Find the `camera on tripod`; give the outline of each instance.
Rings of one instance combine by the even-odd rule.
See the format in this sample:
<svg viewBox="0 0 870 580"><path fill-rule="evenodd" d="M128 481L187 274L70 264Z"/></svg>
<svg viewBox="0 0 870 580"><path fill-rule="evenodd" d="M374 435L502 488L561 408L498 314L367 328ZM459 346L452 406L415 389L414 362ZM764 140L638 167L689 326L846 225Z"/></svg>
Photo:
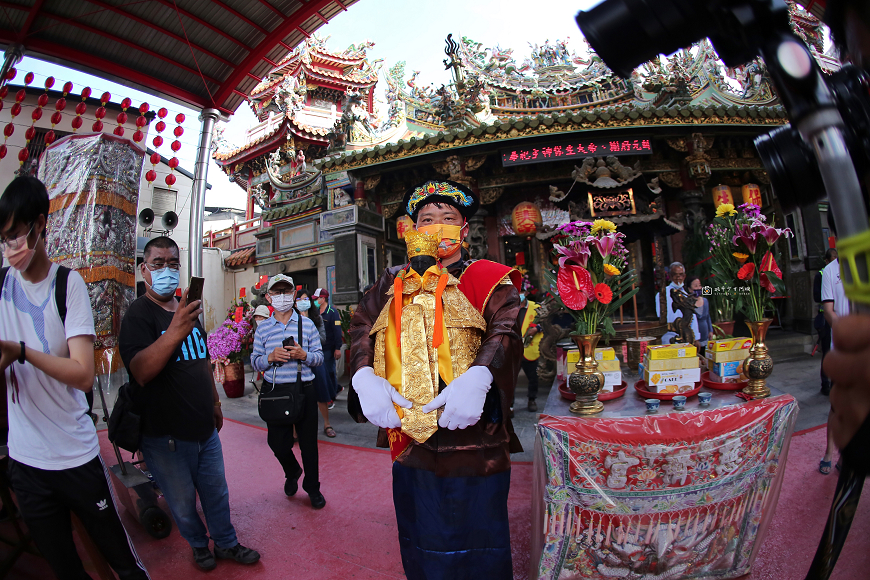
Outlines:
<svg viewBox="0 0 870 580"><path fill-rule="evenodd" d="M576 21L591 47L613 71L628 78L636 66L661 54L669 54L707 36L726 66L736 67L760 55L764 59L774 84L792 122L754 140L759 154L769 174L771 185L786 211L816 201L827 193L840 235L838 245L844 287L849 298L870 304L870 233L866 197L858 178L870 172L870 82L865 72L849 64L826 80L805 44L791 32L787 6L783 0L607 0L587 11L578 13Z"/></svg>

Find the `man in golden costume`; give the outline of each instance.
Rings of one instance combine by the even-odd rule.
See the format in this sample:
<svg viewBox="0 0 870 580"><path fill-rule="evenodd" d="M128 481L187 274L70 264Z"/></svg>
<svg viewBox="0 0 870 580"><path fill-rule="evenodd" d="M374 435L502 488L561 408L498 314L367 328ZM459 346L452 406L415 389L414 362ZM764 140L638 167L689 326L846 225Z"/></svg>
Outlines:
<svg viewBox="0 0 870 580"><path fill-rule="evenodd" d="M393 461L393 491L403 566L408 579L511 579L512 569L507 503L510 478L510 453L522 450L508 416L523 347L515 324L519 310L519 272L488 260L470 260L461 245L468 231L467 220L480 206L476 196L464 186L448 181L429 181L407 192L402 205L417 227L406 235L410 264L388 269L361 301L350 326L352 386L348 409L358 422L369 421L380 427L378 445L390 448Z"/></svg>

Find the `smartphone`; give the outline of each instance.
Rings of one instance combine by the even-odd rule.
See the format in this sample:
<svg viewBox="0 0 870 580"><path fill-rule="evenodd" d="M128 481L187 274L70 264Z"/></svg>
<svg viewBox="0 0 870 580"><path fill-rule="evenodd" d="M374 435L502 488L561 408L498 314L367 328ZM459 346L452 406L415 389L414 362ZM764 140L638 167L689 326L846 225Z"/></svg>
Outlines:
<svg viewBox="0 0 870 580"><path fill-rule="evenodd" d="M291 347L295 346L295 340L292 336L287 338L281 344L285 347Z"/></svg>
<svg viewBox="0 0 870 580"><path fill-rule="evenodd" d="M202 295L204 284L204 277L193 277L190 280L190 284L188 289L187 302L189 304L195 301L202 299Z"/></svg>

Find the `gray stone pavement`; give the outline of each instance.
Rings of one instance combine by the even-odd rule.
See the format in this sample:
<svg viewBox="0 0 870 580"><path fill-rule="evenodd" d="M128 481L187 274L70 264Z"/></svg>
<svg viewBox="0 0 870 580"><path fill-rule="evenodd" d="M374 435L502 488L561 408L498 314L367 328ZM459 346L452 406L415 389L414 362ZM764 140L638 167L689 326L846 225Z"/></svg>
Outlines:
<svg viewBox="0 0 870 580"><path fill-rule="evenodd" d="M800 409L795 430L802 430L826 423L829 407L828 398L819 393L820 383L819 370L821 362L820 350L813 358L808 353L812 346L813 337L780 330L771 330L767 342L774 359L774 372L768 380L770 385L797 398ZM378 428L370 424L356 424L347 413L347 376L338 380L346 389L338 395L335 408L329 411L330 423L337 433L336 438L328 438L323 432L323 418L320 419L319 440L367 448L374 448ZM524 448L524 452L512 455L513 461L531 461L538 413L530 413L526 409L528 383L524 373L520 372L516 389L515 415L513 420L514 428ZM228 399L219 385L218 390L221 396L223 413L226 418L257 426L265 427L257 412L257 394L249 380L242 398ZM539 412L543 411L550 387L542 386L537 397ZM624 396L637 396L631 392Z"/></svg>

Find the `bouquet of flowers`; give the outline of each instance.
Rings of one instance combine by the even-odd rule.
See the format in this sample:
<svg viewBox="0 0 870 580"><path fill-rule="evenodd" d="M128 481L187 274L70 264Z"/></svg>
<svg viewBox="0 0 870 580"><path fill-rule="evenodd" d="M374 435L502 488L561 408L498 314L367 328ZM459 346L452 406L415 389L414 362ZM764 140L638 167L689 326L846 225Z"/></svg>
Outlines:
<svg viewBox="0 0 870 580"><path fill-rule="evenodd" d="M246 320L235 321L229 317L224 323L209 334L207 338L207 344L211 359L215 366L215 380L223 383L224 375L224 366L243 362L252 352L251 345L252 325Z"/></svg>
<svg viewBox="0 0 870 580"><path fill-rule="evenodd" d="M744 204L736 208L731 204L722 204L717 208L715 220L708 228L707 233L713 265L714 275L717 285L727 285L737 290L735 300L737 309L743 312L749 321L761 321L764 317L765 309L772 309L771 296L776 292L785 292L781 272L772 253L773 246L780 237L794 235L789 228L780 229L768 225L759 207L753 204Z"/></svg>
<svg viewBox="0 0 870 580"><path fill-rule="evenodd" d="M626 259L628 252L624 245L624 234L617 232L615 224L607 220L599 219L591 223L580 221L570 222L558 227L553 250L559 255L559 267L557 275L547 272L551 285L556 287L559 301L574 317L576 324L575 332L579 334L593 334L599 332L605 337L615 335L611 319L613 312L637 292L638 288L630 288L636 280L634 270L626 271Z"/></svg>

